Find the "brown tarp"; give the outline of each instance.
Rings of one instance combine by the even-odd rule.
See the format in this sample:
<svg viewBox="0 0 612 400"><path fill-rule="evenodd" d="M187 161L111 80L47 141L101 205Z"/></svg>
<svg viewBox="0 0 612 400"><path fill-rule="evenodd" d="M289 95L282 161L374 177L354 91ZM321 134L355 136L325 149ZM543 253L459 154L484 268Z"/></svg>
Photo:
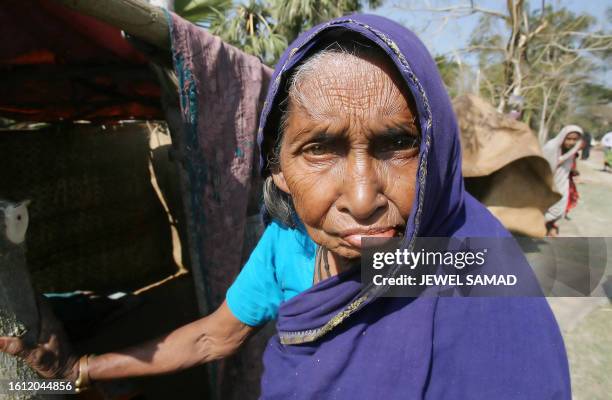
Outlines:
<svg viewBox="0 0 612 400"><path fill-rule="evenodd" d="M486 101L473 95L464 95L456 98L453 102L461 133L461 143L463 154L463 171L468 191L486 206L511 231L519 234L537 237L545 236L544 212L561 197L554 189L550 167L543 157L539 143L535 135L526 124L512 119L500 113Z"/></svg>

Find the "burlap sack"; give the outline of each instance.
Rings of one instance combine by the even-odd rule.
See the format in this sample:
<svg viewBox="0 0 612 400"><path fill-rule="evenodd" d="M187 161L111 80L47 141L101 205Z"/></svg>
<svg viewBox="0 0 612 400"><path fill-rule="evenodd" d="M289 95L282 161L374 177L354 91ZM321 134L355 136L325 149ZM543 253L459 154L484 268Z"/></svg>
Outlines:
<svg viewBox="0 0 612 400"><path fill-rule="evenodd" d="M542 155L541 148L535 135L526 124L512 119L500 113L484 100L473 95L464 95L456 98L453 102L461 133L461 143L463 154L463 169L467 190L486 206L509 230L518 234L540 237L545 235L544 212L561 197L554 189L550 167Z"/></svg>

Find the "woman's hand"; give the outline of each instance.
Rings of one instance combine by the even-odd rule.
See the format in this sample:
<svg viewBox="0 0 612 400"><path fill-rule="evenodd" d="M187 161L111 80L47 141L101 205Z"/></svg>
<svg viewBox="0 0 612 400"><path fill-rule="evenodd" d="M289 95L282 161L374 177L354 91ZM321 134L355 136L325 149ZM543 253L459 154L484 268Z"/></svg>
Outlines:
<svg viewBox="0 0 612 400"><path fill-rule="evenodd" d="M0 351L21 358L43 378L76 380L78 373L78 357L74 353L61 324L55 317L50 307L42 297L38 302L41 318L41 329L38 341L35 345L28 345L23 339L15 337L0 337Z"/></svg>

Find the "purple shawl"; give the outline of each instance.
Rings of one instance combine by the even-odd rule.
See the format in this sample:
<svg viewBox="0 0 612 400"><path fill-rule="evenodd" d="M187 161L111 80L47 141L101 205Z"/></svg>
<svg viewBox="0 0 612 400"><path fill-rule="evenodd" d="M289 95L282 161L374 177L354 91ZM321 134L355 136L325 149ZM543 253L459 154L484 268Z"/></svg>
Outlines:
<svg viewBox="0 0 612 400"><path fill-rule="evenodd" d="M383 298L375 288L362 288L358 272L354 269L320 283L280 306L277 326L279 333L269 341L264 357L264 374L262 380L262 399L567 399L571 397L567 359L558 327L545 298ZM282 94L283 83L289 71L309 55L309 50L321 40L321 33L341 29L357 33L385 51L402 75L416 102L422 134L415 200L406 230L405 246L410 247L414 236L487 237L508 237L508 233L487 210L464 190L458 129L450 101L435 64L425 47L411 31L385 18L369 15L351 15L322 24L301 35L285 52L274 72L260 121L259 142L273 140L277 128L273 112ZM516 251L499 255L506 265L525 262L517 246Z"/></svg>

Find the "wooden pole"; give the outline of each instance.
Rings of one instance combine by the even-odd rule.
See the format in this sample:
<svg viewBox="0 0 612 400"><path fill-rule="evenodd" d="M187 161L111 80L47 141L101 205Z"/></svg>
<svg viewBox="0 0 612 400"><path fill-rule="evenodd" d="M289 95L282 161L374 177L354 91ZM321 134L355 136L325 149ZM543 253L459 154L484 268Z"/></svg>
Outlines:
<svg viewBox="0 0 612 400"><path fill-rule="evenodd" d="M165 50L170 50L169 31L169 27L165 12L162 8L156 7L149 4L143 0L54 0L74 11L93 17L126 32L127 33L159 48Z"/></svg>

